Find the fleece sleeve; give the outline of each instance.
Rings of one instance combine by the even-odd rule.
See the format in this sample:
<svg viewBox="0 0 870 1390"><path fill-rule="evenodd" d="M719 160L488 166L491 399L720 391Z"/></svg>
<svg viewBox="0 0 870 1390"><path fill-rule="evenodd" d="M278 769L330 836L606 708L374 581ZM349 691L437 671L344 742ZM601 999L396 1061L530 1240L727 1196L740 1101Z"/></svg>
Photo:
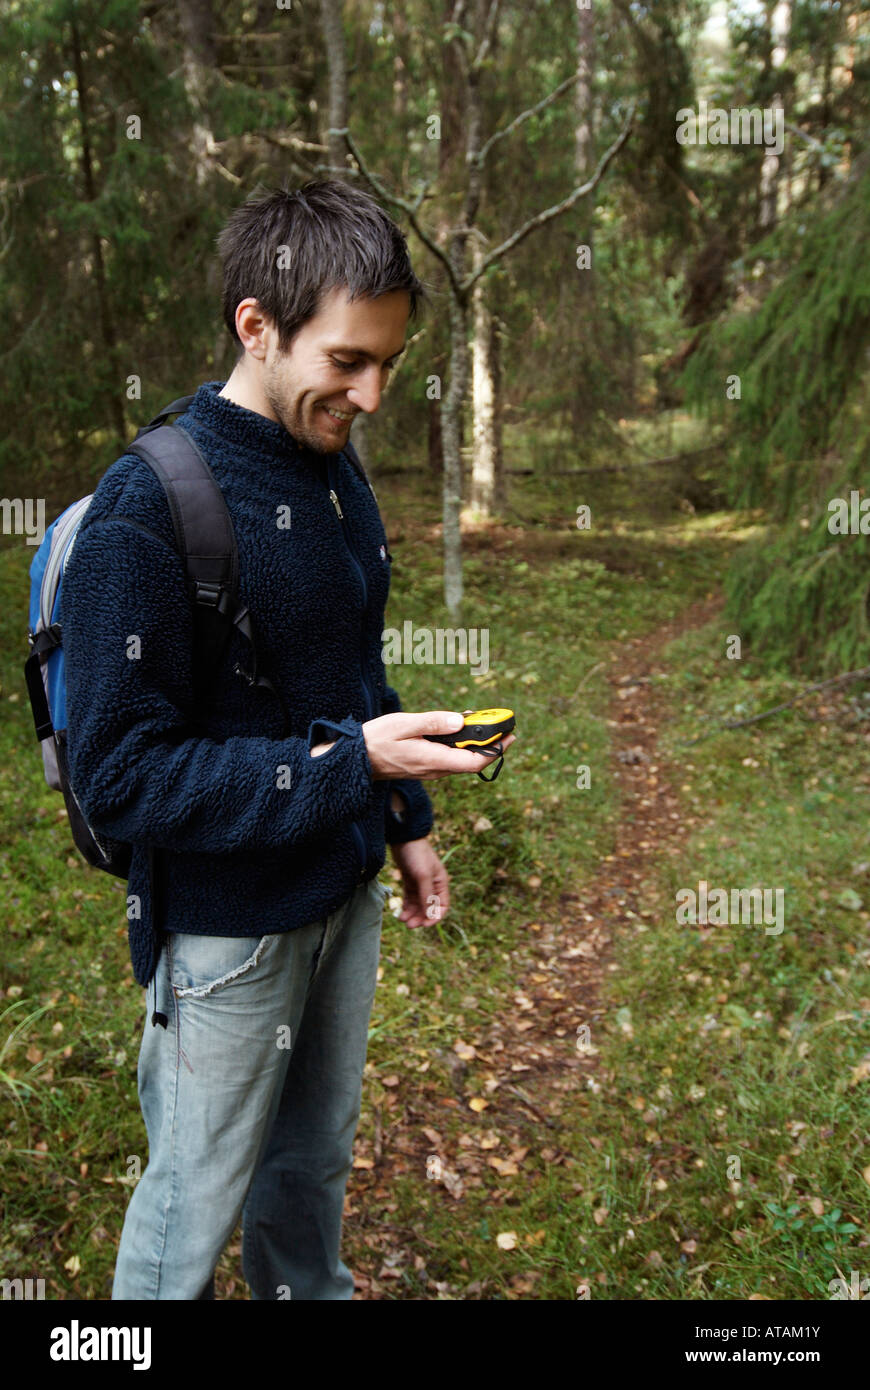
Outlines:
<svg viewBox="0 0 870 1390"><path fill-rule="evenodd" d="M434 819L431 801L421 782L416 779L397 779L389 782L385 811L385 839L388 844L404 843L427 836L432 828ZM400 712L402 707L398 693L387 685L382 703L381 714ZM406 803L401 820L392 809L392 792L397 791Z"/></svg>
<svg viewBox="0 0 870 1390"><path fill-rule="evenodd" d="M70 785L93 828L126 843L148 842L159 848L207 853L278 849L299 843L363 815L373 793L372 775L361 724L350 718L337 723L314 721L306 738L232 737L219 741L196 734L192 696L193 615L181 558L163 539L130 521L112 517L88 525L77 535L67 562L61 592L61 618L65 665ZM310 751L328 732L338 740L327 753L312 758Z"/></svg>

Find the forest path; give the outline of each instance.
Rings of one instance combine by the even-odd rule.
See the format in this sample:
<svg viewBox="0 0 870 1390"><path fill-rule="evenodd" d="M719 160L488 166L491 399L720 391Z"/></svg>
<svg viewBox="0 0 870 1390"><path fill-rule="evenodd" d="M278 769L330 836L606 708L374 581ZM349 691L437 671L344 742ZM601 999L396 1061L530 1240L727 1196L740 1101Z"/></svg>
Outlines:
<svg viewBox="0 0 870 1390"><path fill-rule="evenodd" d="M430 1177L459 1222L480 1219L465 1200L483 1185L478 1175L486 1164L505 1177L523 1174L527 1191L569 1157L561 1118L572 1111L607 1059L598 1024L605 1013L601 983L614 967L613 944L619 933L652 917L644 890L660 876L662 857L678 855L696 818L680 806L678 766L667 765L657 750L660 729L668 716L665 691L653 679L668 669L662 654L674 637L707 624L723 606L719 597L694 602L669 623L620 645L609 679L613 691L607 718L612 733L611 756L621 804L612 848L578 892L565 891L558 901L558 920L532 920L520 946L511 953L515 985L490 1025L457 1044L458 1051L438 1054L450 1077L450 1088L439 1078L412 1071L402 1076L401 1106L376 1117L374 1153L357 1156L346 1202L345 1258L355 1272L357 1299L402 1298L400 1281L409 1265L436 1297L487 1297L488 1281L475 1281L461 1289L438 1280L424 1219L413 1227L391 1224L395 1178L412 1172ZM448 1116L468 1111L470 1105L487 1123L485 1132L459 1136L459 1148L446 1134ZM503 1199L516 1200L515 1193L499 1189L488 1194L485 1214L495 1233L512 1227L510 1207L499 1211ZM518 1295L534 1295L535 1273L516 1274L510 1282ZM476 1092L465 1078L468 1061L484 1069L484 1085Z"/></svg>

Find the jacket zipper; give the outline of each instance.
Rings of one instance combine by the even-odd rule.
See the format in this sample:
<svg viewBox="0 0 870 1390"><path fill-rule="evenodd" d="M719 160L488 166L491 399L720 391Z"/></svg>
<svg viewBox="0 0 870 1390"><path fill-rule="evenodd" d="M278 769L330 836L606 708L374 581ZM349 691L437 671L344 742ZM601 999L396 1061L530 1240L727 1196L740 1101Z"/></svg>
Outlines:
<svg viewBox="0 0 870 1390"><path fill-rule="evenodd" d="M335 510L349 555L358 575L362 592L364 614L368 605L368 591L364 571L352 544L338 496L335 489L334 462L330 459L327 466L328 470L329 496ZM361 635L360 646L360 676L367 719L375 717L374 701L372 697L364 674L365 666L364 662L365 640ZM363 880L368 859L368 846L364 832L359 822L355 820L352 824L352 828L362 862L360 877Z"/></svg>

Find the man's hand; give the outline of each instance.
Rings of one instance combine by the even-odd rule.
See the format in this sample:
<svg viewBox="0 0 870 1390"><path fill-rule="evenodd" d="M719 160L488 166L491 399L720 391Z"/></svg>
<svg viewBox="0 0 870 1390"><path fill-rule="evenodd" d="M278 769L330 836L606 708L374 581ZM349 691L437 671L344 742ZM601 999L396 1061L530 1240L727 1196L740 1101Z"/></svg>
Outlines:
<svg viewBox="0 0 870 1390"><path fill-rule="evenodd" d="M428 711L421 713L391 713L365 722L362 727L368 755L375 780L405 779L435 779L462 772L478 772L491 766L492 756L425 741L424 735L457 732L463 727L464 719L460 713L447 711ZM516 737L511 734L501 740L503 750L507 749Z"/></svg>
<svg viewBox="0 0 870 1390"><path fill-rule="evenodd" d="M408 842L392 844L391 848L394 859L401 872L404 890L404 901L399 916L409 928L432 924L443 919L449 907L448 872L426 837Z"/></svg>

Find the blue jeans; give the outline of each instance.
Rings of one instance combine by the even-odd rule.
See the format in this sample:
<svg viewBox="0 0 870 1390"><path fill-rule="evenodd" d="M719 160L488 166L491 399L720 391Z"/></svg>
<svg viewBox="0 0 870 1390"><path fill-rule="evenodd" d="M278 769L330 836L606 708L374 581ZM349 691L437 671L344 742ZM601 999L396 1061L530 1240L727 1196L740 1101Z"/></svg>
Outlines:
<svg viewBox="0 0 870 1390"><path fill-rule="evenodd" d="M360 885L335 913L294 930L255 938L167 934L153 991L146 990L146 1018L138 1068L139 1095L149 1143L149 1161L129 1201L120 1244L112 1294L114 1300L193 1300L213 1298L215 1265L242 1214L242 1267L254 1300L350 1300L354 1279L339 1254L344 1196L360 1109L369 1020L375 992L385 887L375 880ZM151 1024L154 998L169 1026Z"/></svg>

